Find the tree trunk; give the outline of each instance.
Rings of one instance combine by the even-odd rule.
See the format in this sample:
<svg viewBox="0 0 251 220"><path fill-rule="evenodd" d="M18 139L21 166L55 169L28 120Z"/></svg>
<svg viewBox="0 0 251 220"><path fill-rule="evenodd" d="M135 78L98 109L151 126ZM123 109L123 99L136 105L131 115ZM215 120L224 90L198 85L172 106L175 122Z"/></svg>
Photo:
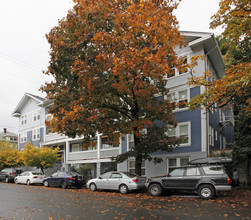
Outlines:
<svg viewBox="0 0 251 220"><path fill-rule="evenodd" d="M134 134L134 141L136 154L135 159L135 173L140 176L141 176L141 172L142 160L141 152L138 149L139 143L140 141L138 137Z"/></svg>

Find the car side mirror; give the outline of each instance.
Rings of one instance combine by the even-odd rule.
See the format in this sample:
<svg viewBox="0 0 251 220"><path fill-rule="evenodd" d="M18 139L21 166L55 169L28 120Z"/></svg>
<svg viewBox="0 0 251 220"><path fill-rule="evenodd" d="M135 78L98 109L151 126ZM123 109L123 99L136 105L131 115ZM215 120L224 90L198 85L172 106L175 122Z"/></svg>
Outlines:
<svg viewBox="0 0 251 220"><path fill-rule="evenodd" d="M102 179L102 177L97 178L100 179Z"/></svg>

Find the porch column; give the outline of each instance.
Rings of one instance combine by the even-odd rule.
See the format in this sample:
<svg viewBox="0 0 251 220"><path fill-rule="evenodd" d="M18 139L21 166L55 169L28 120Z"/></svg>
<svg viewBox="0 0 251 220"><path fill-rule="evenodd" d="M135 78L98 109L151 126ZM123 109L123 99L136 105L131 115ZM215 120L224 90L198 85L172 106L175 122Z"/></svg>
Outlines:
<svg viewBox="0 0 251 220"><path fill-rule="evenodd" d="M101 134L97 134L97 159L100 159L100 154L102 142L101 138Z"/></svg>

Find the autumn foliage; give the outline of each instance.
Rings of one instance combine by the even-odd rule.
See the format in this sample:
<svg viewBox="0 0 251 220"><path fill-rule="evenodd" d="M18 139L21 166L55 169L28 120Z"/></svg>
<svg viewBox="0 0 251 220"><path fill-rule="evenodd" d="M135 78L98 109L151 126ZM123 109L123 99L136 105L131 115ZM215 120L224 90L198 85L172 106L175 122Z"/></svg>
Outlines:
<svg viewBox="0 0 251 220"><path fill-rule="evenodd" d="M190 105L192 109L202 105L209 109L213 109L216 106L213 104L217 103L217 108L221 108L234 103L236 99L245 97L245 101L243 103L244 107L243 109L248 117L251 117L251 81L250 44L250 26L251 22L250 17L250 10L251 8L250 1L246 0L224 0L219 3L220 8L217 13L212 17L211 28L215 28L223 25L224 31L220 37L222 42L221 49L223 50L227 50L225 58L227 65L225 76L221 79L211 80L213 79L210 73L206 72L203 77L195 78L190 83L194 85L204 86L207 88L204 93L192 99ZM232 54L235 53L235 56ZM239 56L236 54L239 53Z"/></svg>
<svg viewBox="0 0 251 220"><path fill-rule="evenodd" d="M39 169L44 173L44 170L51 167L58 161L59 157L58 152L58 148L53 149L49 147L41 146L43 147L37 147L29 143L27 143L22 153L22 154L24 165L31 167L35 167Z"/></svg>
<svg viewBox="0 0 251 220"><path fill-rule="evenodd" d="M8 142L4 141L0 141L0 170L2 170L4 168L13 167L17 167L23 164L22 154L20 151L16 150L14 146L13 146Z"/></svg>
<svg viewBox="0 0 251 220"><path fill-rule="evenodd" d="M65 18L60 21L58 26L54 27L46 37L51 46L51 57L50 64L46 73L54 77L54 81L45 85L43 89L47 94L47 98L54 100L54 104L51 110L53 118L49 124L52 130L73 137L84 134L86 143L98 132L109 137L109 141L118 143L122 134L134 133L135 145L134 155L140 164L143 157L137 148L141 134L140 131L153 125L156 120L165 124L174 124L170 101L157 99L157 95L164 96L168 91L165 87L167 73L171 74L173 66L178 66L174 48L183 44L178 28L178 23L172 12L177 6L178 1L170 0L146 0L142 1L120 0L99 0L95 1L87 0L75 0L75 5ZM170 150L169 145L166 149Z"/></svg>

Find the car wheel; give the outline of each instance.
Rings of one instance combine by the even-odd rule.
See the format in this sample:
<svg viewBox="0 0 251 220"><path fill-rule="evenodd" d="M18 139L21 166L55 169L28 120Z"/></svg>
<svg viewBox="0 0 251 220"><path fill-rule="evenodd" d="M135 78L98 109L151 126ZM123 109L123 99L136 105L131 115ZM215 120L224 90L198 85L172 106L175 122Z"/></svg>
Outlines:
<svg viewBox="0 0 251 220"><path fill-rule="evenodd" d="M5 182L8 183L10 182L9 178L7 177L6 176Z"/></svg>
<svg viewBox="0 0 251 220"><path fill-rule="evenodd" d="M199 196L203 199L212 199L215 195L215 191L212 185L209 185L208 184L200 186L198 192Z"/></svg>
<svg viewBox="0 0 251 220"><path fill-rule="evenodd" d="M127 194L129 192L128 188L125 184L121 184L123 185L120 185L119 190L121 194Z"/></svg>
<svg viewBox="0 0 251 220"><path fill-rule="evenodd" d="M27 180L26 184L29 186L30 184L30 180Z"/></svg>
<svg viewBox="0 0 251 220"><path fill-rule="evenodd" d="M161 188L160 184L151 184L148 189L149 194L152 196L157 196L161 195L162 191L162 186Z"/></svg>
<svg viewBox="0 0 251 220"><path fill-rule="evenodd" d="M49 186L49 182L48 181L44 181L43 184L46 188L47 187Z"/></svg>
<svg viewBox="0 0 251 220"><path fill-rule="evenodd" d="M68 182L64 181L61 183L61 187L64 189L65 189L69 186L67 186L67 183Z"/></svg>
<svg viewBox="0 0 251 220"><path fill-rule="evenodd" d="M91 183L89 187L90 190L92 191L96 191L97 189L96 185L93 183Z"/></svg>
<svg viewBox="0 0 251 220"><path fill-rule="evenodd" d="M16 179L14 179L15 184L18 184L18 180Z"/></svg>

